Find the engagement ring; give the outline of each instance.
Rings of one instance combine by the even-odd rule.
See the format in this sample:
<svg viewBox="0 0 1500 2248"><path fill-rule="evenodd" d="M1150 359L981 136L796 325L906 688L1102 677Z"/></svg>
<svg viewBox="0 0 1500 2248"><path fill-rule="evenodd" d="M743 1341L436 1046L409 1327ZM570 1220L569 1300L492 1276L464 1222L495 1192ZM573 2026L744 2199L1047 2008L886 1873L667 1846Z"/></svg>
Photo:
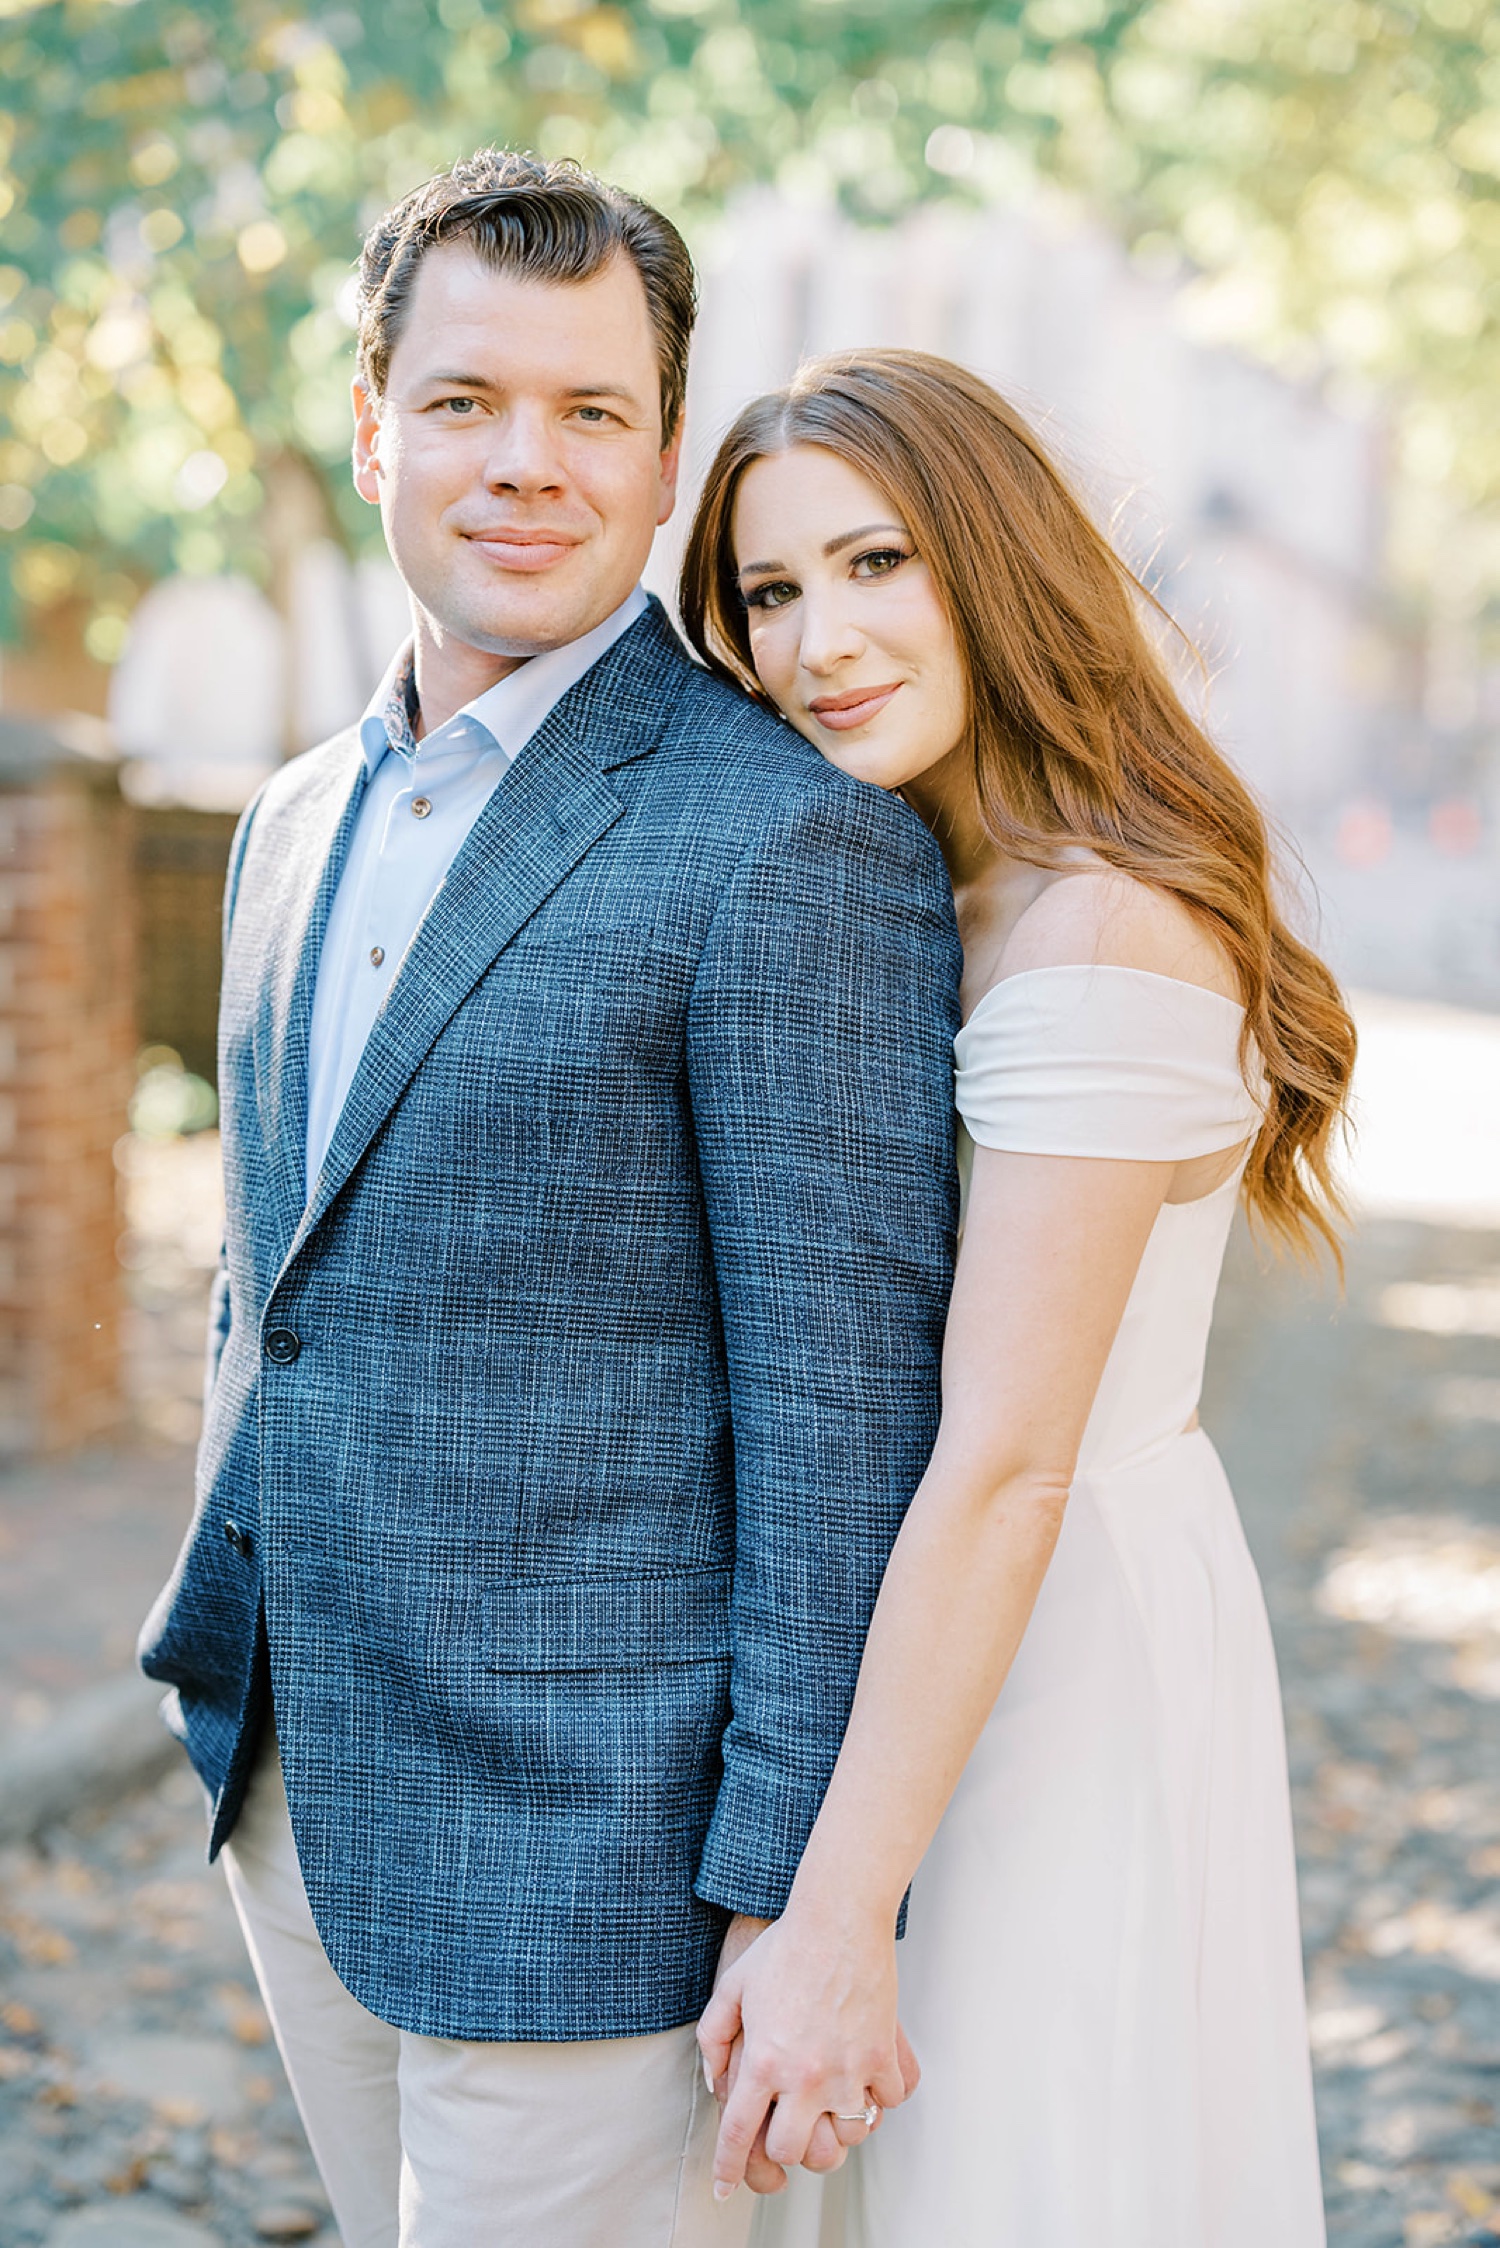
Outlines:
<svg viewBox="0 0 1500 2248"><path fill-rule="evenodd" d="M880 2112L878 2104L872 2100L860 2112L852 2114L836 2113L833 2120L848 2123L862 2123L868 2130L873 2128Z"/></svg>

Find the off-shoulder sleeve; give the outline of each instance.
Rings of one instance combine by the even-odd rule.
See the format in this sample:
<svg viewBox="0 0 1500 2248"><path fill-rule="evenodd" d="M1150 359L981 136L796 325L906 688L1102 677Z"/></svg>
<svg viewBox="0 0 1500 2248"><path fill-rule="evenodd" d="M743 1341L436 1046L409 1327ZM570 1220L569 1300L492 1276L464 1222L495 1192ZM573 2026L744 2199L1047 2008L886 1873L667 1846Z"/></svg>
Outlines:
<svg viewBox="0 0 1500 2248"><path fill-rule="evenodd" d="M1238 1048L1244 1016L1239 1004L1201 987L1130 968L1094 965L1038 968L1004 980L985 995L956 1039L956 1101L961 1118L975 1143L1009 1151L1152 1161L1180 1161L1226 1149L1247 1138L1260 1124L1259 1106L1241 1070Z"/></svg>

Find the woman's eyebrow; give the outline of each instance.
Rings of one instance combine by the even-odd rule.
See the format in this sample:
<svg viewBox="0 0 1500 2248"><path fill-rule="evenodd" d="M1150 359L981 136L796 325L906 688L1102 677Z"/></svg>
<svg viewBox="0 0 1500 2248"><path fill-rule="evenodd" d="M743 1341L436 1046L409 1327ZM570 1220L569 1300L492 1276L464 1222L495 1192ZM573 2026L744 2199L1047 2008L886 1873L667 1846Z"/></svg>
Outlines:
<svg viewBox="0 0 1500 2248"><path fill-rule="evenodd" d="M885 522L865 525L841 535L825 543L822 551L826 557L832 557L846 547L869 536L879 533L891 533L903 537L908 535L904 526L896 523Z"/></svg>
<svg viewBox="0 0 1500 2248"><path fill-rule="evenodd" d="M849 546L869 536L881 533L890 533L903 537L909 536L904 526L896 523L876 523L859 527L825 542L821 552L830 558ZM778 560L741 563L738 573L741 577L786 570L787 564Z"/></svg>

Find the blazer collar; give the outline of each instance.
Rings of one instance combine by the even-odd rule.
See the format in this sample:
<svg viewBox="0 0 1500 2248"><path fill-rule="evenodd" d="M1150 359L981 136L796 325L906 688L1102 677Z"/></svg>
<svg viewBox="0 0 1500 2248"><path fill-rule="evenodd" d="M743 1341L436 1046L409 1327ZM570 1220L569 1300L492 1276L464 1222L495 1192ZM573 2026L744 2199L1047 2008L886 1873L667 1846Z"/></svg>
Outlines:
<svg viewBox="0 0 1500 2248"><path fill-rule="evenodd" d="M658 598L651 595L646 611L562 699L531 745L541 744L559 721L575 741L595 759L601 772L612 771L656 749L668 714L694 669Z"/></svg>
<svg viewBox="0 0 1500 2248"><path fill-rule="evenodd" d="M286 1256L290 1263L329 1208L449 1019L527 921L624 811L605 775L654 751L689 670L688 658L655 600L647 612L561 701L495 787L420 924L365 1046L325 1159ZM306 1058L316 954L299 982L300 1134L294 1146L286 1145L298 1103L289 1103L279 1134L285 1160L305 1160ZM310 948L320 942L339 869L332 859L306 926ZM351 820L336 830L341 847L346 842Z"/></svg>

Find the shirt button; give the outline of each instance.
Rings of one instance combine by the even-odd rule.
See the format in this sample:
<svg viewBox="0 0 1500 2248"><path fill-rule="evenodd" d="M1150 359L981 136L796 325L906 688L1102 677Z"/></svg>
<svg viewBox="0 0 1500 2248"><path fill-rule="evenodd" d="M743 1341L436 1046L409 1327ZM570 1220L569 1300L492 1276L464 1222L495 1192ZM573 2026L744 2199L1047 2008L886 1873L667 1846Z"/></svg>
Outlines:
<svg viewBox="0 0 1500 2248"><path fill-rule="evenodd" d="M273 1328L267 1332L264 1341L265 1355L275 1364L284 1366L293 1363L300 1354L302 1346L301 1339L294 1331L284 1328Z"/></svg>
<svg viewBox="0 0 1500 2248"><path fill-rule="evenodd" d="M370 949L369 957L371 964L377 968L384 963L385 953L383 947L376 945Z"/></svg>
<svg viewBox="0 0 1500 2248"><path fill-rule="evenodd" d="M419 796L412 799L411 809L414 817L424 819L431 813L432 807L431 800L423 796Z"/></svg>

